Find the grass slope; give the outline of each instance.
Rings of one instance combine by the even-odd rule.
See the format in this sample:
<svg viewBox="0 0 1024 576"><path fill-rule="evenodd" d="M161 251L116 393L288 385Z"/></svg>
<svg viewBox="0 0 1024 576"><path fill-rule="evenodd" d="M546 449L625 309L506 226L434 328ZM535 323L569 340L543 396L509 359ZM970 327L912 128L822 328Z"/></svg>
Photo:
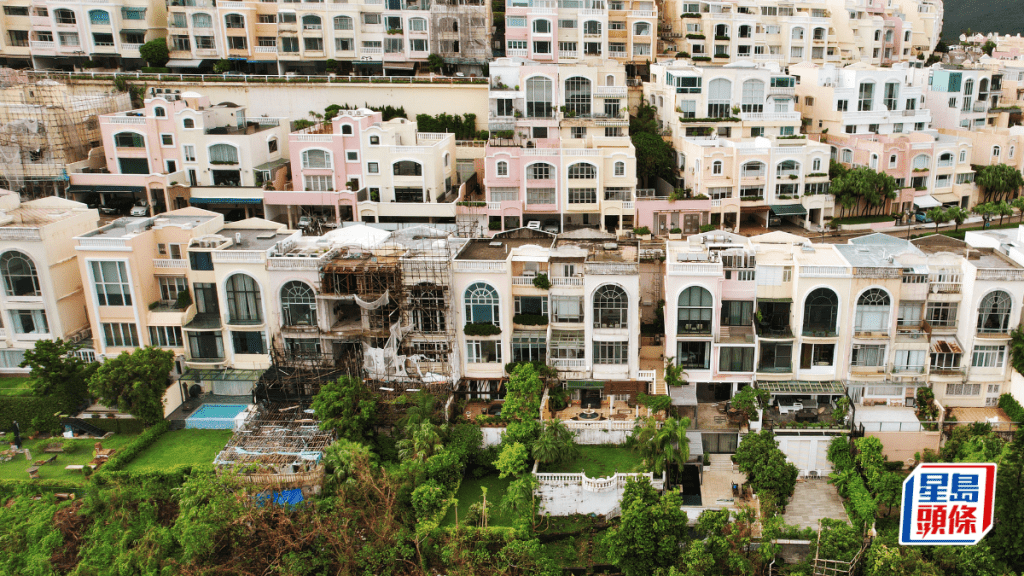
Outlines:
<svg viewBox="0 0 1024 576"><path fill-rule="evenodd" d="M590 478L607 477L617 473L641 472L641 464L639 456L634 452L626 447L614 445L585 445L580 447L580 456L573 461L543 468L542 472L584 473Z"/></svg>
<svg viewBox="0 0 1024 576"><path fill-rule="evenodd" d="M61 480L72 481L84 484L86 479L81 471L68 471L63 468L68 465L85 465L93 459L93 450L96 439L83 439L75 442L76 446L75 451L69 454L58 454L55 463L38 467L38 473L41 479L48 480ZM31 452L31 460L26 460L23 454L16 455L12 461L0 463L0 479L7 480L30 480L27 469L33 466L33 461L46 459L54 455L44 453L45 446L54 440L48 439L28 440L23 442L23 448L28 448ZM119 449L133 440L135 435L115 435L108 439L101 442L106 449ZM4 449L10 448L4 445Z"/></svg>
<svg viewBox="0 0 1024 576"><path fill-rule="evenodd" d="M187 464L212 464L215 457L223 448L232 435L232 430L208 430L186 429L170 431L161 436L156 442L131 461L125 469L129 471L156 470L165 470Z"/></svg>

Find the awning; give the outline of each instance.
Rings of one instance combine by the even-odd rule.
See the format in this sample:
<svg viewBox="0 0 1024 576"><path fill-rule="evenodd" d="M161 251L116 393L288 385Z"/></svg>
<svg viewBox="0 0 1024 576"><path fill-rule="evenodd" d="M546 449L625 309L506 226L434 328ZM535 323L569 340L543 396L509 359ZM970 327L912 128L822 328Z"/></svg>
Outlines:
<svg viewBox="0 0 1024 576"><path fill-rule="evenodd" d="M145 29L127 29L123 28L118 31L121 33L131 33L144 34L148 31Z"/></svg>
<svg viewBox="0 0 1024 576"><path fill-rule="evenodd" d="M95 191L95 186L73 185L69 185L66 191L69 194L73 194L90 193Z"/></svg>
<svg viewBox="0 0 1024 576"><path fill-rule="evenodd" d="M684 386L669 386L669 392L671 399L671 405L676 406L697 406L698 404L696 385L686 385Z"/></svg>
<svg viewBox="0 0 1024 576"><path fill-rule="evenodd" d="M771 211L778 216L803 216L807 214L807 210L803 205L797 204L791 205L771 205Z"/></svg>
<svg viewBox="0 0 1024 576"><path fill-rule="evenodd" d="M191 381L195 382L216 380L223 381L251 381L256 382L265 371L261 370L231 369L233 368L221 369L194 369L190 368L178 379L184 381Z"/></svg>
<svg viewBox="0 0 1024 576"><path fill-rule="evenodd" d="M193 68L197 68L202 64L202 60L173 59L172 59L169 59L165 65L167 67L178 67Z"/></svg>
<svg viewBox="0 0 1024 576"><path fill-rule="evenodd" d="M932 336L930 348L932 353L941 354L962 354L963 350L955 336Z"/></svg>
<svg viewBox="0 0 1024 576"><path fill-rule="evenodd" d="M605 385L604 381L567 381L567 388L572 389L604 389Z"/></svg>
<svg viewBox="0 0 1024 576"><path fill-rule="evenodd" d="M67 188L67 192L71 194L93 193L112 194L136 194L145 192L146 188L138 186L125 186L103 185L72 185Z"/></svg>
<svg viewBox="0 0 1024 576"><path fill-rule="evenodd" d="M794 301L790 298L764 298L758 297L757 300L758 302L773 303L791 303Z"/></svg>
<svg viewBox="0 0 1024 576"><path fill-rule="evenodd" d="M695 456L703 456L703 450L702 433L695 431L687 431L686 436L689 442L689 452L692 461Z"/></svg>
<svg viewBox="0 0 1024 576"><path fill-rule="evenodd" d="M758 389L766 390L772 394L797 394L801 395L818 394L845 395L845 388L841 381L758 381L756 385Z"/></svg>
<svg viewBox="0 0 1024 576"><path fill-rule="evenodd" d="M351 63L356 66L361 66L382 67L384 62L378 60L376 61L368 60L363 61L352 61Z"/></svg>
<svg viewBox="0 0 1024 576"><path fill-rule="evenodd" d="M946 192L948 193L932 194L935 199L943 204L949 204L954 203L959 204L961 201L961 197L953 192Z"/></svg>
<svg viewBox="0 0 1024 576"><path fill-rule="evenodd" d="M940 206L942 204L933 197L934 196L929 195L925 195L923 196L915 197L913 204L917 207L926 209Z"/></svg>
<svg viewBox="0 0 1024 576"><path fill-rule="evenodd" d="M254 167L254 170L260 170L262 171L273 170L290 162L290 159L284 158L286 159L280 159L258 165Z"/></svg>
<svg viewBox="0 0 1024 576"><path fill-rule="evenodd" d="M189 199L191 204L247 204L245 205L254 204L261 204L262 200L258 198L196 198L194 197Z"/></svg>
<svg viewBox="0 0 1024 576"><path fill-rule="evenodd" d="M385 69L402 70L412 70L416 67L414 62L385 62L383 65Z"/></svg>

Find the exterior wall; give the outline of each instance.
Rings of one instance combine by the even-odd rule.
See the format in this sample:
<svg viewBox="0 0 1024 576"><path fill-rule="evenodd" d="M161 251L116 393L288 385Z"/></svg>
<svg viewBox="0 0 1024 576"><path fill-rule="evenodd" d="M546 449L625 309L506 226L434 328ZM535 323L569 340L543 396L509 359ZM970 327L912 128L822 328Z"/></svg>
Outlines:
<svg viewBox="0 0 1024 576"><path fill-rule="evenodd" d="M926 107L931 110L934 127L941 129L951 129L974 130L987 126L990 116L989 109L994 101L998 102L998 94L991 91L992 70L980 68L969 68L947 69L938 64L930 68L915 70L915 82L923 87Z"/></svg>
<svg viewBox="0 0 1024 576"><path fill-rule="evenodd" d="M915 455L928 449L938 452L941 436L940 432L866 432L866 436L877 437L883 444L883 454L887 460L909 462L916 460Z"/></svg>

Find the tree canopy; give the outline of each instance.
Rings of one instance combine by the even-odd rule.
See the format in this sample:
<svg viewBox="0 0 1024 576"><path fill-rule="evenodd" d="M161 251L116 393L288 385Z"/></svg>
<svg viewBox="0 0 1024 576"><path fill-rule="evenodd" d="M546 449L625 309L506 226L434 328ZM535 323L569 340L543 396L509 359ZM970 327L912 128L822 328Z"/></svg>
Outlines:
<svg viewBox="0 0 1024 576"><path fill-rule="evenodd" d="M312 407L322 430L334 429L338 437L358 442L366 441L371 434L371 427L376 418L377 404L376 396L357 379L349 376L343 376L334 381L324 384L313 400Z"/></svg>
<svg viewBox="0 0 1024 576"><path fill-rule="evenodd" d="M830 165L831 182L829 190L841 207L841 218L849 211L851 216L881 214L888 210L888 203L897 198L895 178L885 173L876 171L866 166L859 166L849 169L834 161Z"/></svg>
<svg viewBox="0 0 1024 576"><path fill-rule="evenodd" d="M88 380L98 367L98 363L86 362L74 353L82 345L58 338L54 340L38 340L32 349L25 351L24 359L19 366L29 368L33 391L36 396L53 398L58 402L63 412L71 412L89 395Z"/></svg>
<svg viewBox="0 0 1024 576"><path fill-rule="evenodd" d="M1012 195L1024 187L1024 177L1015 167L1002 163L990 165L972 165L976 172L975 182L978 187L982 188L985 202L997 202L1010 199Z"/></svg>
<svg viewBox="0 0 1024 576"><path fill-rule="evenodd" d="M687 539L687 514L681 510L682 499L678 492L669 492L659 496L646 478L629 480L624 490L621 505L622 514L620 525L608 530L605 539L610 559L628 576L649 575L660 569L666 569L673 565L681 554L681 546Z"/></svg>
<svg viewBox="0 0 1024 576"><path fill-rule="evenodd" d="M148 424L153 424L164 419L163 398L169 384L169 375L174 363L175 352L149 346L130 353L126 351L100 365L88 380L88 391L104 404L117 407L120 411L128 413Z"/></svg>
<svg viewBox="0 0 1024 576"><path fill-rule="evenodd" d="M152 66L157 67L163 67L169 60L169 50L165 38L156 38L143 44L139 48L140 55Z"/></svg>
<svg viewBox="0 0 1024 576"><path fill-rule="evenodd" d="M735 457L741 471L747 474L748 482L761 497L773 498L781 506L785 506L794 489L799 472L795 465L788 463L771 430L764 430L758 433L747 434L739 444Z"/></svg>
<svg viewBox="0 0 1024 576"><path fill-rule="evenodd" d="M629 133L635 149L636 159L636 170L638 182L645 187L653 187L653 181L656 176L670 182L674 181L673 173L675 165L675 153L672 146L661 137L657 121L657 110L652 106L641 103L635 116L630 119Z"/></svg>

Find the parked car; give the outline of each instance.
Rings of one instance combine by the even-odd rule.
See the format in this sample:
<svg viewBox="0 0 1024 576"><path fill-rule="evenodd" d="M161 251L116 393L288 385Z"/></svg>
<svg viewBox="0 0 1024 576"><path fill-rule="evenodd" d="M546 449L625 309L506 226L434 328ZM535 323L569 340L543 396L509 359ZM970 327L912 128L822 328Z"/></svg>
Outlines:
<svg viewBox="0 0 1024 576"><path fill-rule="evenodd" d="M123 200L118 200L109 200L108 203L99 207L100 213L107 215L119 215L126 214L132 207L131 203Z"/></svg>
<svg viewBox="0 0 1024 576"><path fill-rule="evenodd" d="M927 216L926 212L922 211L915 212L915 221L922 223L933 223L933 220Z"/></svg>
<svg viewBox="0 0 1024 576"><path fill-rule="evenodd" d="M301 216L298 221L298 228L305 228L309 227L312 223L311 217L307 216Z"/></svg>
<svg viewBox="0 0 1024 576"><path fill-rule="evenodd" d="M149 215L149 208L148 204L145 200L141 200L131 207L129 215L135 217L145 217Z"/></svg>
<svg viewBox="0 0 1024 576"><path fill-rule="evenodd" d="M549 219L544 222L543 231L555 234L557 234L561 231L557 220Z"/></svg>

